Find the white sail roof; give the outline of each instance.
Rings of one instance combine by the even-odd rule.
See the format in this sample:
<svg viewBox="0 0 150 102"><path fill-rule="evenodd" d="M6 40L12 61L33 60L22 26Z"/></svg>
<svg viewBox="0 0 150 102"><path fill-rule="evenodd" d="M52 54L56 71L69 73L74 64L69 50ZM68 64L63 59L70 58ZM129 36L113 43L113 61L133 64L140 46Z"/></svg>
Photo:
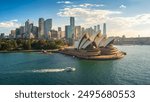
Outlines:
<svg viewBox="0 0 150 102"><path fill-rule="evenodd" d="M104 46L104 47L108 46L113 40L114 42L114 38L109 38L105 41Z"/></svg>
<svg viewBox="0 0 150 102"><path fill-rule="evenodd" d="M93 35L89 36L88 34L84 34L80 39L78 45L78 49L85 49L91 44L93 44L94 47L96 45L97 49L99 47L105 47L112 43L112 40L113 42L114 38L108 38L108 39L104 36L99 33L97 35Z"/></svg>

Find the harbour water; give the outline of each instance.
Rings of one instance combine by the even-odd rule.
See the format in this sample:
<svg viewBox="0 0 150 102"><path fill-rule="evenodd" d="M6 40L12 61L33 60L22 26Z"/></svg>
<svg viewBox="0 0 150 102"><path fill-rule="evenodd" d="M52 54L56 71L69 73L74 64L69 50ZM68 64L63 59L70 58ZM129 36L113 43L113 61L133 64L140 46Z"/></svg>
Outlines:
<svg viewBox="0 0 150 102"><path fill-rule="evenodd" d="M145 85L149 84L150 86L150 46L117 46L117 48L121 50L126 52L127 54L124 58L117 60L108 60L104 61L96 60L85 60L72 57L57 53L50 54L32 53L0 53L0 84L3 85L123 85ZM63 70L67 67L72 67L76 68L76 70L72 72L67 72Z"/></svg>

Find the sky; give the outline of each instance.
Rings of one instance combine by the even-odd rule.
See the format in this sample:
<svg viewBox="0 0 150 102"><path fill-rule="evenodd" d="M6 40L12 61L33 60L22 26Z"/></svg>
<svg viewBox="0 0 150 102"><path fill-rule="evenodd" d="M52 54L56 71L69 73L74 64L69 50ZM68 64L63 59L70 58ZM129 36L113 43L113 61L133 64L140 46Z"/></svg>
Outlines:
<svg viewBox="0 0 150 102"><path fill-rule="evenodd" d="M0 33L4 33L9 34L11 30L24 25L24 22L29 18L31 23L32 21L37 27L38 23L38 20L41 16L45 19L52 18L53 20L53 29L58 29L56 28L60 26L64 29L65 25L69 25L69 18L70 16L74 16L76 21L75 21L77 26L80 25L87 28L96 25L100 24L102 29L103 22L107 24L107 35L110 36L120 36L124 35L127 37L136 37L140 35L142 37L150 37L150 8L149 3L150 5L150 0L65 0L12 0L1 0L0 5Z"/></svg>

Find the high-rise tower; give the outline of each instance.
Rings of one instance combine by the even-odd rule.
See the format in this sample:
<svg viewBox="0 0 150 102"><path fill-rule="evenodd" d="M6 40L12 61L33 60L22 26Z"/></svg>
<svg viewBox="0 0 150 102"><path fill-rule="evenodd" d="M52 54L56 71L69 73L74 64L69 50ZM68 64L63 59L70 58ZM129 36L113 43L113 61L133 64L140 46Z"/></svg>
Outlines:
<svg viewBox="0 0 150 102"><path fill-rule="evenodd" d="M94 26L94 31L96 34L97 30L97 26Z"/></svg>
<svg viewBox="0 0 150 102"><path fill-rule="evenodd" d="M25 23L25 38L28 38L30 33L30 23L29 18Z"/></svg>
<svg viewBox="0 0 150 102"><path fill-rule="evenodd" d="M70 26L75 27L75 18L74 17L70 17Z"/></svg>
<svg viewBox="0 0 150 102"><path fill-rule="evenodd" d="M68 43L68 44L72 46L74 44L75 34L75 18L74 17L70 17L70 25L65 26L66 39Z"/></svg>
<svg viewBox="0 0 150 102"><path fill-rule="evenodd" d="M106 31L106 23L104 23L103 26L103 35L107 36Z"/></svg>
<svg viewBox="0 0 150 102"><path fill-rule="evenodd" d="M44 38L44 18L39 18L39 27L38 31L39 29L38 33L38 37L39 39Z"/></svg>
<svg viewBox="0 0 150 102"><path fill-rule="evenodd" d="M45 19L44 26L45 38L48 39L50 35L50 31L52 30L52 19L47 19L46 21Z"/></svg>
<svg viewBox="0 0 150 102"><path fill-rule="evenodd" d="M97 31L100 32L101 32L100 25L97 25Z"/></svg>

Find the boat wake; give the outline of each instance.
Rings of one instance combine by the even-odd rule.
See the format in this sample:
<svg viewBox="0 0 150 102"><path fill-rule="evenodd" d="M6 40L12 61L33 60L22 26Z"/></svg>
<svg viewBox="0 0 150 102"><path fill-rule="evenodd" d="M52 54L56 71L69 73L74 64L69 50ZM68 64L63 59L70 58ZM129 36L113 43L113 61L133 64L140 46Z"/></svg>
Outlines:
<svg viewBox="0 0 150 102"><path fill-rule="evenodd" d="M64 72L66 70L64 69L42 69L38 70L32 70L33 73L44 73L57 72Z"/></svg>
<svg viewBox="0 0 150 102"><path fill-rule="evenodd" d="M76 68L70 67L65 67L67 68L64 68L60 69L62 68L58 69L46 69L34 70L31 72L38 73L44 73L57 72L72 72L76 70Z"/></svg>
<svg viewBox="0 0 150 102"><path fill-rule="evenodd" d="M4 72L0 72L0 73L7 74L14 74L19 73L17 74L28 73L50 73L63 72L71 72L75 71L75 68L67 67L68 68L64 68L50 69L39 69L35 70L37 69L31 70L18 71Z"/></svg>

